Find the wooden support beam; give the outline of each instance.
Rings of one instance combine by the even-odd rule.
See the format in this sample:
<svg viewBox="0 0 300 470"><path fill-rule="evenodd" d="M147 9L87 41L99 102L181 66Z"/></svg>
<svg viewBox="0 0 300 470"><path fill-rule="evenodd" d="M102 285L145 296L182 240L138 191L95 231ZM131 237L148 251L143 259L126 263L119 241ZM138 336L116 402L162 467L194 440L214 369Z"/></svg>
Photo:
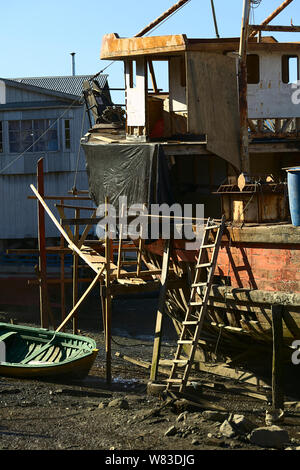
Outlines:
<svg viewBox="0 0 300 470"><path fill-rule="evenodd" d="M250 25L249 27L249 31L252 32L264 31L269 32L300 32L300 26L287 26L271 25L273 26L265 25Z"/></svg>
<svg viewBox="0 0 300 470"><path fill-rule="evenodd" d="M155 20L148 25L133 37L141 37L152 30L155 27L159 25L162 21L166 20L169 16L173 14L191 0L179 0L178 2L166 11Z"/></svg>
<svg viewBox="0 0 300 470"><path fill-rule="evenodd" d="M46 246L45 229L45 216L44 209L40 202L38 202L38 239L39 261L39 276L41 281L39 285L40 305L40 320L41 328L49 328L49 318L47 288L46 280L47 274ZM44 181L43 162L43 158L38 160L37 169L37 185L39 193L44 197Z"/></svg>
<svg viewBox="0 0 300 470"><path fill-rule="evenodd" d="M78 275L79 257L77 253L73 251L73 308L76 304L78 299ZM78 330L78 316L76 312L73 317L73 334L77 334ZM79 226L75 226L74 228L74 232L73 239L75 244L78 245L79 235ZM80 209L76 208L75 211L75 218L81 217L80 216Z"/></svg>
<svg viewBox="0 0 300 470"><path fill-rule="evenodd" d="M66 316L66 311L65 290L65 259L64 248L65 244L64 242L64 238L61 234L60 237L60 252L59 250L60 256L60 290L61 312L61 321L65 321L64 320ZM61 201L60 201L63 206L64 202L62 199Z"/></svg>
<svg viewBox="0 0 300 470"><path fill-rule="evenodd" d="M271 309L272 311L272 319L273 341L272 375L272 407L273 411L278 410L284 410L284 382L283 369L284 365L283 356L283 337L282 314L282 306L272 305Z"/></svg>
<svg viewBox="0 0 300 470"><path fill-rule="evenodd" d="M158 93L158 89L156 79L154 70L153 63L150 59L148 62L148 64L149 70L152 83L152 88L153 86L154 93Z"/></svg>
<svg viewBox="0 0 300 470"><path fill-rule="evenodd" d="M250 175L249 145L248 124L248 105L247 92L248 88L247 81L247 59L248 37L248 29L250 14L250 0L244 0L243 18L242 21L240 41L239 52L239 66L238 75L239 97L240 121L240 150L241 166L243 174Z"/></svg>
<svg viewBox="0 0 300 470"><path fill-rule="evenodd" d="M261 23L263 26L268 24L282 12L287 6L293 2L293 0L285 0L278 8ZM255 31L250 34L249 38L254 38L257 32Z"/></svg>
<svg viewBox="0 0 300 470"><path fill-rule="evenodd" d="M110 281L111 258L111 243L109 230L109 226L107 223L105 226L105 295L104 299L105 309L105 336L106 358L106 380L107 384L111 384L111 309L112 297L110 291L110 287L111 279ZM106 197L105 204L105 217L108 218L108 205L109 201Z"/></svg>
<svg viewBox="0 0 300 470"><path fill-rule="evenodd" d="M155 381L157 376L159 362L162 337L162 330L163 320L165 309L166 296L167 290L167 279L169 268L170 257L171 241L169 240L165 240L164 252L162 261L161 286L159 298L157 315L155 331L155 336L154 340L152 362L150 376L150 380Z"/></svg>

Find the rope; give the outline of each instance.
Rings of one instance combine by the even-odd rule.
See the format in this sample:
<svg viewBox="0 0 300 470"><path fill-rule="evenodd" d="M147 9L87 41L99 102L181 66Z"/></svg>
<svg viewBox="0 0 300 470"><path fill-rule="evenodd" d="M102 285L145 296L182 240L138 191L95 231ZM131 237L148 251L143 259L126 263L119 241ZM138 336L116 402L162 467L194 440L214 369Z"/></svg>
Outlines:
<svg viewBox="0 0 300 470"><path fill-rule="evenodd" d="M80 101L83 95L81 95L79 99L77 97L70 105L54 122L37 138L31 145L15 158L7 165L0 171L0 175L17 161L26 153L52 128L71 108L74 104L76 102Z"/></svg>

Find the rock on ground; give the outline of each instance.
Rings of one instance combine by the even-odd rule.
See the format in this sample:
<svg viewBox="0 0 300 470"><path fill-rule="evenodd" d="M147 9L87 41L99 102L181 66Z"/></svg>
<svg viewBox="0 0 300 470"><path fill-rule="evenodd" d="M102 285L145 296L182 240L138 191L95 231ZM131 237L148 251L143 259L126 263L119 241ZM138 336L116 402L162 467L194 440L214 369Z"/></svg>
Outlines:
<svg viewBox="0 0 300 470"><path fill-rule="evenodd" d="M282 448L290 442L289 436L288 432L275 425L268 427L262 427L254 429L251 433L249 439L251 443L257 445L261 447L274 448Z"/></svg>

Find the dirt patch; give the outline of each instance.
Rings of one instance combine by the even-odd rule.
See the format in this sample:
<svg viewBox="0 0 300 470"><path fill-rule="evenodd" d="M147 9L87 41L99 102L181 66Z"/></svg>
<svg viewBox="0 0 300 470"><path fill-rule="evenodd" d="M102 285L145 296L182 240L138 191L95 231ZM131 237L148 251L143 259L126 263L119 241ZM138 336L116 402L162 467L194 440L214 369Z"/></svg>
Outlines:
<svg viewBox="0 0 300 470"><path fill-rule="evenodd" d="M87 450L120 451L191 451L195 453L200 450L256 450L265 448L249 442L249 436L253 428L265 426L266 411L269 407L268 402L233 392L229 393L223 386L236 385L232 381L210 374L200 373L194 395L196 406L181 400L174 401L167 406L162 407L170 397L148 394L149 370L136 366L115 355L116 352L147 362L151 362L157 298L145 299L141 297L134 301L121 299L115 304L114 315L112 351L112 383L109 387L105 381L105 356L101 317L82 315L80 322L81 334L95 338L99 352L89 376L81 382L61 383L31 380L18 380L4 377L0 377L0 450ZM296 401L286 412L285 419L279 426L288 432L289 441L284 444L284 448L295 448L300 445L300 409ZM167 329L161 352L162 359L173 359L176 345L174 332ZM24 319L24 311L1 311L1 321L8 321L12 316L18 323L38 326L38 317ZM163 381L167 376L159 375L158 380ZM93 311L97 309L87 309L87 313ZM145 311L148 315L145 321Z"/></svg>
<svg viewBox="0 0 300 470"><path fill-rule="evenodd" d="M250 429L239 430L233 436L227 437L220 432L220 428L225 419L235 415L243 415L253 427L265 426L266 402L237 394L227 394L220 384L229 382L216 377L214 383L219 385L210 388L203 385L213 378L210 374L201 374L196 394L201 400L205 400L206 406L193 407L180 400L159 410L164 403L164 397L146 394L149 371L126 362L121 358L113 356L113 382L110 387L105 383L104 341L103 334L92 331L83 331L82 333L95 339L100 351L89 376L83 382L61 383L9 379L2 377L0 381L0 437L0 448L10 450L151 450L224 450L228 449L253 450L262 448L250 443L248 437ZM144 361L151 361L152 342L122 337L114 337L113 354L117 351ZM288 431L290 441L285 447L295 447L300 444L300 413L295 410L290 410L280 427ZM166 359L173 357L175 343L167 342L162 346L162 357ZM206 414L210 408L225 409L221 414Z"/></svg>

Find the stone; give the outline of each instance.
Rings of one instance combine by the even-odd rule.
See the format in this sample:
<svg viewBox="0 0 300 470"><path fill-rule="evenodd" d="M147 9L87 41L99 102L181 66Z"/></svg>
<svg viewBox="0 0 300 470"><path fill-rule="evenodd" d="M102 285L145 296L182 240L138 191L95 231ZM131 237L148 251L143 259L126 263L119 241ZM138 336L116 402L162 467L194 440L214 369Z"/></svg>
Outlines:
<svg viewBox="0 0 300 470"><path fill-rule="evenodd" d="M277 423L285 421L284 420L284 411L281 409L278 409L274 410L266 411L266 415L265 422L267 426L270 426Z"/></svg>
<svg viewBox="0 0 300 470"><path fill-rule="evenodd" d="M180 413L176 419L177 422L186 421L187 417L187 413L188 414L185 410L185 412Z"/></svg>
<svg viewBox="0 0 300 470"><path fill-rule="evenodd" d="M177 428L175 426L171 426L165 433L164 435L167 436L174 436L177 432Z"/></svg>
<svg viewBox="0 0 300 470"><path fill-rule="evenodd" d="M100 404L99 402L98 409L103 409L107 407L109 405L105 402L101 402Z"/></svg>
<svg viewBox="0 0 300 470"><path fill-rule="evenodd" d="M225 420L220 427L219 432L225 437L231 438L235 436L236 434L234 427L231 424L228 420Z"/></svg>
<svg viewBox="0 0 300 470"><path fill-rule="evenodd" d="M192 441L192 445L199 445L199 443L200 443L198 439L194 438Z"/></svg>
<svg viewBox="0 0 300 470"><path fill-rule="evenodd" d="M205 410L207 411L203 411L202 416L204 418L207 420L217 421L222 422L227 419L228 415L228 413L227 412L215 411L209 410Z"/></svg>
<svg viewBox="0 0 300 470"><path fill-rule="evenodd" d="M290 441L288 432L275 425L274 426L255 428L251 433L249 437L250 442L261 447L274 448L283 448Z"/></svg>
<svg viewBox="0 0 300 470"><path fill-rule="evenodd" d="M127 400L120 398L118 398L113 400L108 403L108 407L116 407L120 409L129 409L129 405Z"/></svg>
<svg viewBox="0 0 300 470"><path fill-rule="evenodd" d="M253 430L255 426L243 415L238 414L234 414L230 419L230 423L232 424L236 431L244 433L248 433L252 431Z"/></svg>

